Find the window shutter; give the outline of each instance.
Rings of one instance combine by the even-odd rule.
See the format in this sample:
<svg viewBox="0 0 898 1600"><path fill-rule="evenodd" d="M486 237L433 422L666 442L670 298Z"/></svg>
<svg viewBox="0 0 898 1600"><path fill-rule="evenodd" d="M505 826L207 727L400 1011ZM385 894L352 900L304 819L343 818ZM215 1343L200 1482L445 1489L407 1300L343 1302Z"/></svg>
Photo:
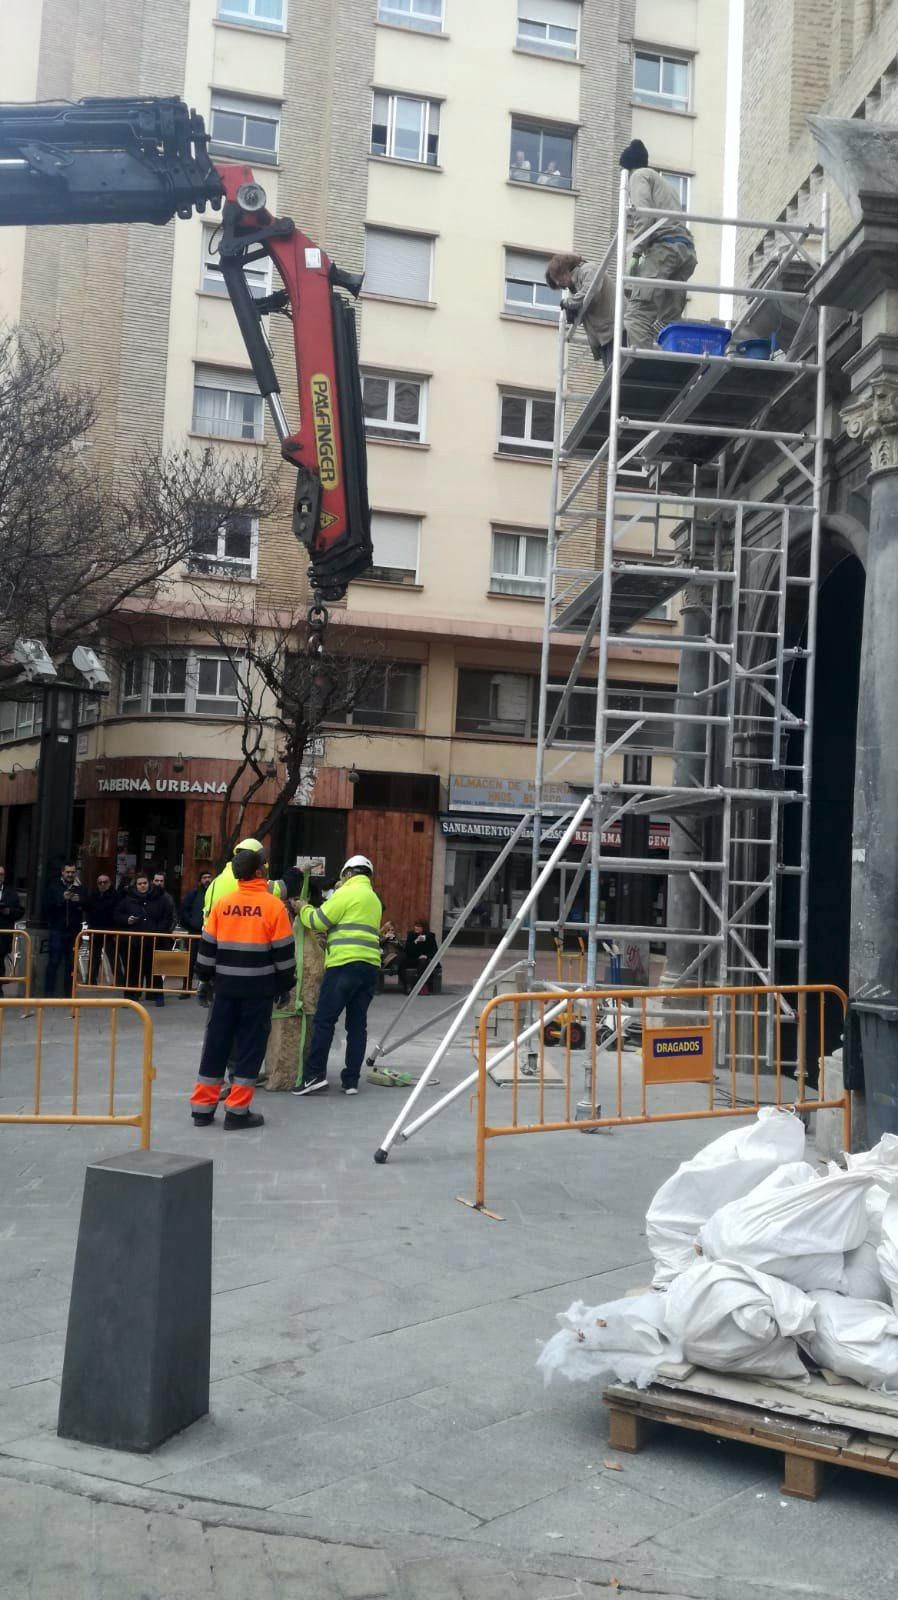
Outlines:
<svg viewBox="0 0 898 1600"><path fill-rule="evenodd" d="M254 394L259 394L258 385L251 371L204 366L197 364L195 368L195 382L196 386L236 391Z"/></svg>
<svg viewBox="0 0 898 1600"><path fill-rule="evenodd" d="M518 0L518 19L541 22L576 30L579 22L580 0Z"/></svg>
<svg viewBox="0 0 898 1600"><path fill-rule="evenodd" d="M370 292L423 301L429 300L433 240L425 237L369 228L367 232L365 274L365 288Z"/></svg>
<svg viewBox="0 0 898 1600"><path fill-rule="evenodd" d="M418 518L379 512L372 512L372 535L374 554L374 566L382 568L417 572L420 522Z"/></svg>
<svg viewBox="0 0 898 1600"><path fill-rule="evenodd" d="M545 283L545 272L549 258L509 249L506 253L506 277L532 283Z"/></svg>

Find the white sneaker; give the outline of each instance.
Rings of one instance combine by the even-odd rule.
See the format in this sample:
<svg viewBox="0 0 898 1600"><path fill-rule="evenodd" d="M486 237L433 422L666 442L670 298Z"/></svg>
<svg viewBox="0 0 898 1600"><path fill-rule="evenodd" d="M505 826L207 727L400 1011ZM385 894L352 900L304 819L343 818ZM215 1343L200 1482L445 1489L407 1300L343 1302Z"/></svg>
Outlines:
<svg viewBox="0 0 898 1600"><path fill-rule="evenodd" d="M344 1095L356 1095L360 1092L357 1087L343 1087L342 1091Z"/></svg>

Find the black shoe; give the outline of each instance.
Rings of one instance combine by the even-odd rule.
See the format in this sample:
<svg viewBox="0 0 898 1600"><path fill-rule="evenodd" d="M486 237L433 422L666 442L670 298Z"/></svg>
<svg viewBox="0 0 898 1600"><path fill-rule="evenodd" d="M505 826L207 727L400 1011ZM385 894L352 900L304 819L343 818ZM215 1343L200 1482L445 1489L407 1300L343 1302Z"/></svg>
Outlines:
<svg viewBox="0 0 898 1600"><path fill-rule="evenodd" d="M243 1114L227 1111L224 1120L224 1131L253 1129L263 1126L265 1120L262 1114L249 1112Z"/></svg>
<svg viewBox="0 0 898 1600"><path fill-rule="evenodd" d="M299 1097L312 1095L317 1092L327 1091L328 1087L328 1080L325 1078L318 1078L303 1082L299 1087L293 1087L292 1094Z"/></svg>
<svg viewBox="0 0 898 1600"><path fill-rule="evenodd" d="M206 1126L213 1123L215 1116L215 1108L205 1112L193 1112L192 1117L193 1121L196 1126Z"/></svg>

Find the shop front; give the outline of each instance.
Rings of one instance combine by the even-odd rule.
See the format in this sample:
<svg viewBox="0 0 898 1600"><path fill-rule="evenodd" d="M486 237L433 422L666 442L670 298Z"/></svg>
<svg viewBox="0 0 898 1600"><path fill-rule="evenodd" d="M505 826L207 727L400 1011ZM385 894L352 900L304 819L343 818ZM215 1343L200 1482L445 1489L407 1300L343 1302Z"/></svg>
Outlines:
<svg viewBox="0 0 898 1600"><path fill-rule="evenodd" d="M532 800L532 783L513 779L450 779L449 808L438 821L446 846L443 931L448 932L510 838ZM459 934L459 943L495 944L524 901L531 884L532 830L526 829ZM649 931L666 926L666 875L615 873L613 860L623 854L620 827L615 826L602 831L603 870L600 876L600 921L611 923L622 921L620 907L626 898L641 900L641 921ZM540 896L537 911L539 921L554 923L559 918L591 834L588 827L578 830L565 860L560 863ZM662 862L668 855L669 832L667 823L651 821L646 829L645 854ZM577 805L581 797L559 784L548 789L548 802L559 816ZM572 924L588 918L588 885L584 880L567 918ZM552 836L548 829L541 855L544 861L552 851ZM476 809L472 801L482 801Z"/></svg>

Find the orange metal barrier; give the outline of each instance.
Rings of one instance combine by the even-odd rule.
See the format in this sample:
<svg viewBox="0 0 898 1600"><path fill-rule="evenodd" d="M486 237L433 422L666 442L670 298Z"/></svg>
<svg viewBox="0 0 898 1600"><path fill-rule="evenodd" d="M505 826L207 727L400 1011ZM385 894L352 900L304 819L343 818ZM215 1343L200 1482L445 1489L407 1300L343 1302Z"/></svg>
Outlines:
<svg viewBox="0 0 898 1600"><path fill-rule="evenodd" d="M165 979L171 977L182 979L182 984L177 993L194 994L197 986L190 983L190 964L191 946L199 944L202 935L178 931L163 934L112 930L83 929L76 942L72 976L72 998L82 991L119 989L137 994L155 989L163 995ZM81 961L85 964L86 978L81 979ZM106 981L99 981L105 972L110 974Z"/></svg>
<svg viewBox="0 0 898 1600"><path fill-rule="evenodd" d="M843 1112L845 1148L850 1149L850 1097L848 1092L826 1098L824 1043L827 1001L839 1005L844 1024L848 1001L844 992L832 985L571 991L585 1032L584 1048L578 1052L571 1027L559 1031L547 1014L565 998L561 991L496 996L482 1009L479 1025L475 1207L484 1206L486 1142L493 1138L541 1132L587 1131L653 1123L756 1115L763 1105L787 1106L802 1113L834 1108ZM495 1093L510 1094L511 1121L491 1125L487 1119L489 1021L500 1006L513 1007L508 1084ZM809 1006L815 1006L819 1041L817 1090L809 1097L805 1063ZM699 1085L707 1104L681 1109L664 1104L663 1093L670 1085ZM784 1071L783 1030L794 1029L795 1076ZM583 1063L586 1100L574 1105L573 1074ZM639 1038L639 1058L625 1046L627 1033ZM557 1114L547 1114L547 1097L562 1097ZM625 1059L638 1061L638 1071L625 1074ZM662 1101L660 1109L649 1104L650 1091ZM610 1035L609 1048L599 1049L602 1034ZM762 1080L774 1091L761 1099ZM546 1057L557 1038L560 1046Z"/></svg>
<svg viewBox="0 0 898 1600"><path fill-rule="evenodd" d="M18 928L9 929L7 936L12 938L11 954L13 971L9 976L0 974L0 995L3 991L2 986L16 984L23 984L23 998L29 998L32 992L33 972L33 942L27 930ZM21 959L21 971L16 970L19 965Z"/></svg>
<svg viewBox="0 0 898 1600"><path fill-rule="evenodd" d="M32 1112L0 1113L0 1124L22 1124L132 1127L140 1130L140 1149L150 1149L152 1101L152 1084L155 1078L153 1062L153 1032L150 1017L143 1007L128 999L39 999L0 1000L0 1053L3 1045L7 1017L16 1010L35 1017ZM99 1013L110 1013L106 1113L79 1111L81 1089L81 1020L85 1012L89 1016ZM72 1020L71 1112L47 1112L42 1109L42 1097L45 1091L44 1069L45 1020L52 1011ZM126 1114L118 1113L115 1108L119 1018L122 1013L137 1016L142 1029L140 1103L139 1111ZM4 1071L0 1062L0 1089Z"/></svg>

